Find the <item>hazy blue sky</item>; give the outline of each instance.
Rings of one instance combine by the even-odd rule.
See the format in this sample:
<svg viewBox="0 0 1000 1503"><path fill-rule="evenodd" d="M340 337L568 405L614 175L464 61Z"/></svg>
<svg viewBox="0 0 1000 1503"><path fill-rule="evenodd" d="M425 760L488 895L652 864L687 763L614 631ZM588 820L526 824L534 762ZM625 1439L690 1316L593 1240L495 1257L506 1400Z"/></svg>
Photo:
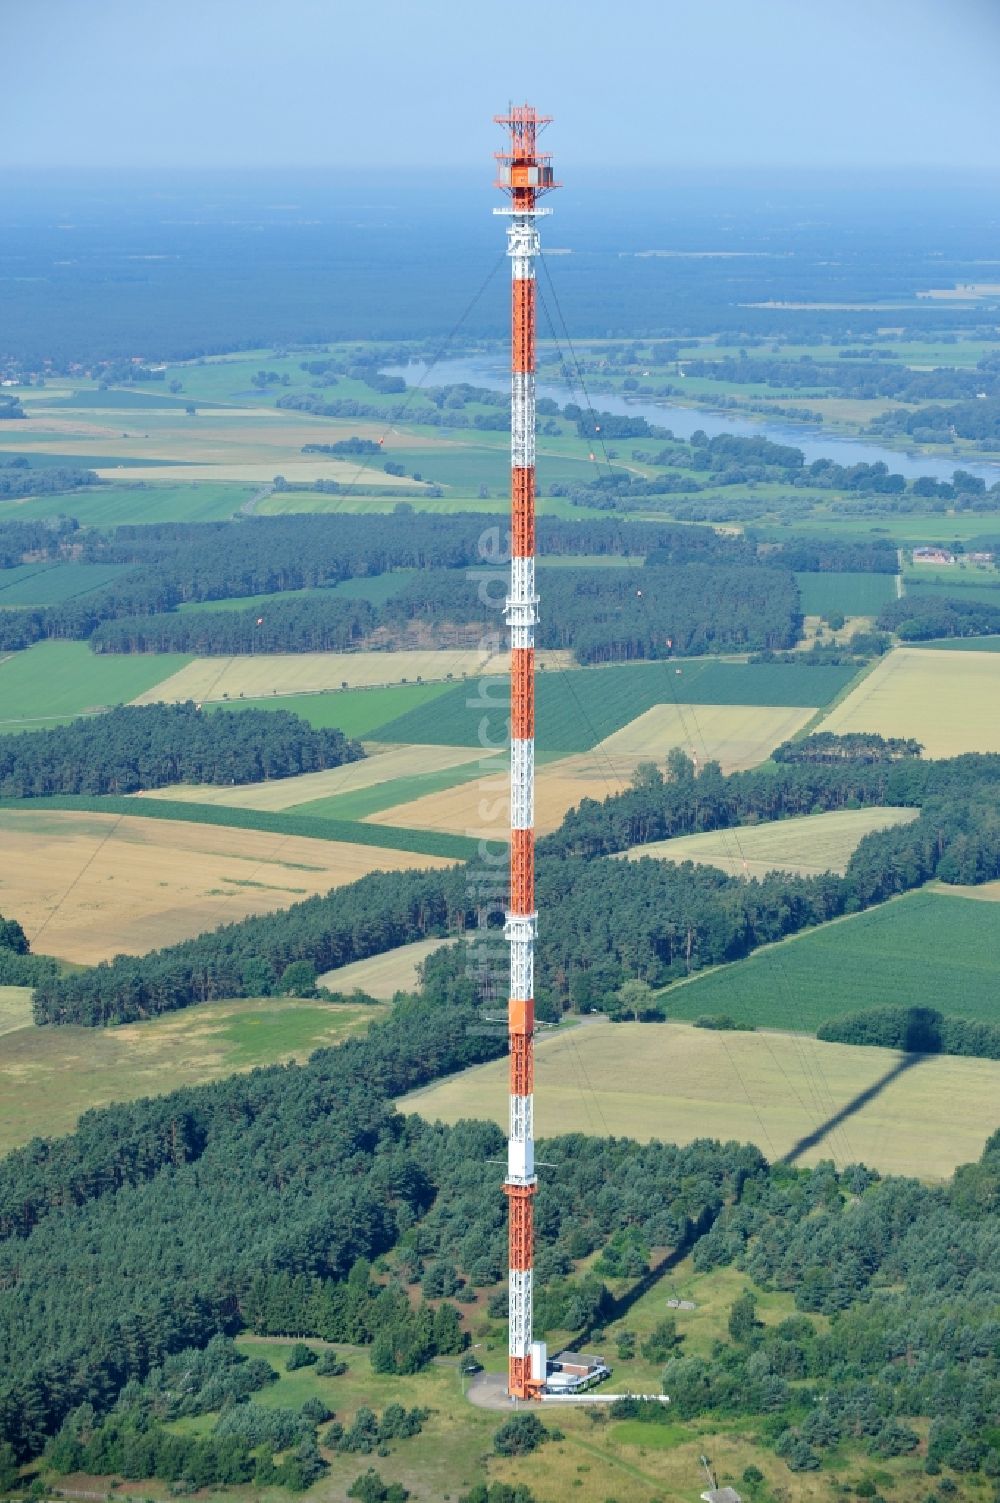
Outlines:
<svg viewBox="0 0 1000 1503"><path fill-rule="evenodd" d="M565 164L872 167L896 164L995 168L1000 156L1000 0L572 0L485 4L480 0L0 0L4 109L0 164L53 166L422 166L479 165L495 143L489 117L511 97L531 100L559 119L552 143Z"/></svg>

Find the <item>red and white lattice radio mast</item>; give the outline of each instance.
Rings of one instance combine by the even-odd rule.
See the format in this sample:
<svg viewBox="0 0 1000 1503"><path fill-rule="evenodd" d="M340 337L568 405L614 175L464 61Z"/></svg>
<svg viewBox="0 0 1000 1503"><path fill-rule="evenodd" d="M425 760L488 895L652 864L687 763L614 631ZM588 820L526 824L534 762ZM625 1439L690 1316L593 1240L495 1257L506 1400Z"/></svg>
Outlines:
<svg viewBox="0 0 1000 1503"><path fill-rule="evenodd" d="M512 267L512 505L511 584L505 612L511 635L511 757L510 900L504 934L510 946L510 994L508 1020L510 1055L510 1120L507 1175L504 1186L509 1208L509 1344L508 1393L514 1400L538 1397L546 1376L546 1344L532 1341L534 1235L533 1200L536 1190L533 1123L534 948L537 926L534 898L534 638L538 601L535 585L535 345L536 313L535 260L540 250L536 218L550 211L536 207L539 196L555 187L549 154L536 151L537 134L549 121L524 104L494 119L510 133L504 150L495 154L498 166L496 185L510 196L511 206L493 212L509 216L508 249Z"/></svg>

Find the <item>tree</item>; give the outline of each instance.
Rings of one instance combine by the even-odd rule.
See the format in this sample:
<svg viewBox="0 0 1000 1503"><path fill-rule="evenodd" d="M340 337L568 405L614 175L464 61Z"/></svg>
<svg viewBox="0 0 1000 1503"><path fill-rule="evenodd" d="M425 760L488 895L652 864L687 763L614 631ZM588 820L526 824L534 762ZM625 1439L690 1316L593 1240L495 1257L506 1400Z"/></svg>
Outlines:
<svg viewBox="0 0 1000 1503"><path fill-rule="evenodd" d="M756 1316L756 1298L751 1291L746 1290L736 1299L731 1307L728 1322L729 1335L733 1341L744 1343L751 1341L758 1323Z"/></svg>
<svg viewBox="0 0 1000 1503"><path fill-rule="evenodd" d="M298 1342L293 1345L286 1363L286 1370L291 1372L306 1366L313 1365L318 1362L318 1354L303 1342Z"/></svg>
<svg viewBox="0 0 1000 1503"><path fill-rule="evenodd" d="M0 1494L12 1491L17 1485L19 1478L19 1469L13 1448L9 1443L0 1442Z"/></svg>
<svg viewBox="0 0 1000 1503"><path fill-rule="evenodd" d="M373 1468L369 1468L367 1472L358 1476L348 1489L347 1496L359 1503L404 1503L410 1493L399 1483L387 1484Z"/></svg>
<svg viewBox="0 0 1000 1503"><path fill-rule="evenodd" d="M315 966L306 960L299 960L289 964L282 973L279 984L282 995L297 997L311 997L315 995L316 989L317 974Z"/></svg>
<svg viewBox="0 0 1000 1503"><path fill-rule="evenodd" d="M645 980L631 978L625 981L615 994L622 1014L629 1015L636 1021L656 1011L652 988Z"/></svg>

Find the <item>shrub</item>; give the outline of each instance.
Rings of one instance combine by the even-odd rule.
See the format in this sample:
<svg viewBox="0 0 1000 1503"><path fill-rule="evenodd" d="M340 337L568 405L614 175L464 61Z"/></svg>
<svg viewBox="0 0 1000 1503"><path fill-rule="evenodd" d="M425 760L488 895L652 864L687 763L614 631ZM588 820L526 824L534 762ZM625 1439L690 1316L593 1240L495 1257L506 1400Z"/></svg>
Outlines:
<svg viewBox="0 0 1000 1503"><path fill-rule="evenodd" d="M499 1456L520 1456L534 1451L549 1438L549 1432L537 1416L530 1413L519 1413L510 1417L494 1434L494 1449Z"/></svg>

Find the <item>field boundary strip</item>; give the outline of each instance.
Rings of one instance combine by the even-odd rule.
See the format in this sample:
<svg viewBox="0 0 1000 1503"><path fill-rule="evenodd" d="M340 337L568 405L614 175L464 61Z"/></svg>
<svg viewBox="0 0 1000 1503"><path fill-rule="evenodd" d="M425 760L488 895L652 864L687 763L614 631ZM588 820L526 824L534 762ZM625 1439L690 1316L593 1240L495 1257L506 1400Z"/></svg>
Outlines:
<svg viewBox="0 0 1000 1503"><path fill-rule="evenodd" d="M418 855L432 855L462 861L471 859L478 853L479 842L473 838L445 833L342 820L172 800L118 796L57 795L27 799L0 799L0 809L26 812L42 809L123 815L243 829L397 850Z"/></svg>

